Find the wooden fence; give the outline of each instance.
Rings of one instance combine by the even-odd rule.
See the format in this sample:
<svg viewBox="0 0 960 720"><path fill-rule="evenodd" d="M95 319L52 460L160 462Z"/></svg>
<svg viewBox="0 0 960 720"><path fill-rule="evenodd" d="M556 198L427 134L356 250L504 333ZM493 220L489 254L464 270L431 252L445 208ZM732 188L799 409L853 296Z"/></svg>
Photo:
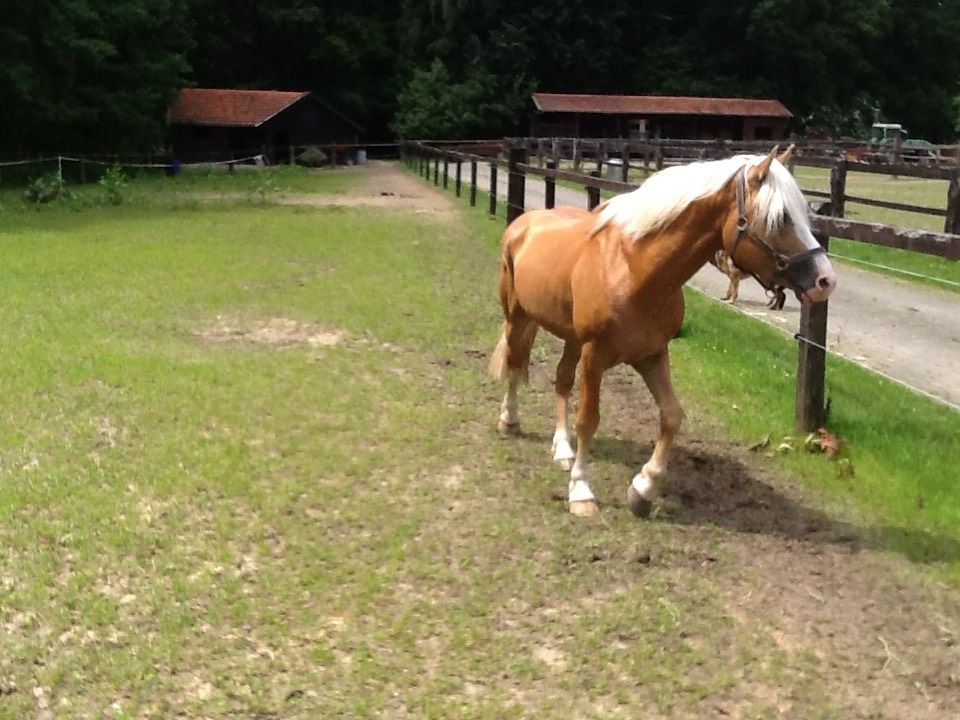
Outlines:
<svg viewBox="0 0 960 720"><path fill-rule="evenodd" d="M801 154L793 164L831 168L830 193L804 190L809 196L829 198L828 215L813 215L812 226L818 241L828 249L830 236L960 260L960 168L901 164L883 166ZM556 182L560 180L579 184L586 189L588 209L599 206L601 190L629 192L640 186L627 182L634 151L641 148L644 165L664 166L663 144L660 153L621 140L615 147L608 141L594 141L592 157L582 151L590 144L582 141L579 159L575 144L570 159L574 168L584 169L586 157L595 168L588 173L561 169L563 144L552 142L549 154L538 153L535 165L531 161L531 144L541 148L541 140L509 139L501 144L499 155L470 153L474 146L453 144L446 147L410 142L401 145L401 157L429 181L432 172L433 184L447 187L451 164L455 167L457 197L462 193L461 166L470 163L470 205L476 205L478 163L489 164L489 214L496 215L498 170L502 168L508 172L508 186L506 215L508 224L525 212L525 183L528 175L542 178L545 184L545 208L554 207ZM795 421L798 431L812 431L825 423L825 379L828 302L814 304L802 303L798 333L798 365L795 399ZM945 209L933 208L850 196L846 194L846 174L853 171L949 180ZM843 219L846 201L936 215L945 217L945 233L938 233ZM761 147L746 148L738 143L727 147L736 151L769 149L769 142ZM611 146L620 163L611 164ZM609 177L602 177L605 166ZM620 174L616 180L609 174Z"/></svg>

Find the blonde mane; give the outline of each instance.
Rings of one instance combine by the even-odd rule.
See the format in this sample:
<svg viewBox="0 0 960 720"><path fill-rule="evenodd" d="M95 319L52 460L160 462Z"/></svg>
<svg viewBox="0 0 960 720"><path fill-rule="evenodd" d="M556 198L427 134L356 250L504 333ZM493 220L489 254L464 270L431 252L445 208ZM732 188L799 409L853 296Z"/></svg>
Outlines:
<svg viewBox="0 0 960 720"><path fill-rule="evenodd" d="M693 202L719 191L743 167L751 167L760 163L766 155L740 155L723 160L693 163L666 169L652 176L637 190L612 198L601 209L594 233L613 223L621 227L624 233L636 241L669 225ZM782 226L785 217L789 217L799 230L809 229L807 203L791 174L779 161L774 160L764 181L748 209L753 224L767 233L773 232Z"/></svg>

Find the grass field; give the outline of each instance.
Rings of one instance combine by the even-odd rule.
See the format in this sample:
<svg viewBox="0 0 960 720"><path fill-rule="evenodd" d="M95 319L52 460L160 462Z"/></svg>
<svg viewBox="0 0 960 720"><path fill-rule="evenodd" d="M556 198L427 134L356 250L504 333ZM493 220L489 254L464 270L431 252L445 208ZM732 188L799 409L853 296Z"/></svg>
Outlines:
<svg viewBox="0 0 960 720"><path fill-rule="evenodd" d="M385 209L278 205L264 181L322 194L349 191L358 175L293 173L259 179L237 190L228 177L134 185L119 208L73 202L36 211L9 200L0 212L2 277L0 465L0 717L425 717L753 717L848 718L852 706L885 712L884 702L908 698L918 682L936 704L956 697L952 649L927 642L926 625L882 630L908 671L889 672L876 637L853 631L878 608L902 606L959 634L949 599L901 588L937 586L889 551L932 566L934 579L957 577L960 502L954 486L959 419L855 368L831 366L832 427L847 438L854 477L837 478L837 464L807 453L756 457L751 471L736 449L770 433L776 444L791 426L793 344L695 297L673 361L690 417L684 463L726 463L775 506L768 522L761 506L733 508L730 514L760 525L734 527L699 497L695 510L670 497L655 520L639 524L615 501L652 438L635 438L637 379L619 370L609 382L594 474L605 508L597 522L576 522L552 496L566 481L548 465L550 343L538 345L533 384L523 395L528 437L503 440L492 430L502 390L481 375L499 328L493 281L501 222L475 213L424 215ZM844 583L804 608L789 604L815 571ZM852 556L848 539L816 541L783 530L816 522L822 534L854 533L863 552ZM771 489L764 472L804 479L806 490ZM823 627L817 636L795 632L784 608Z"/></svg>

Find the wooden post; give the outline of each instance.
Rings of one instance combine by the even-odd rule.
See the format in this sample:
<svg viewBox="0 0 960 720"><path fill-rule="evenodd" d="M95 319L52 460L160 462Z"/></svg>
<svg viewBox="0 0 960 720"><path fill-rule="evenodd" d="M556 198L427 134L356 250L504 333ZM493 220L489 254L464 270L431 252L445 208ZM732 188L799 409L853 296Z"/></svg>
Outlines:
<svg viewBox="0 0 960 720"><path fill-rule="evenodd" d="M662 169L664 164L664 157L663 148L660 144L656 144L654 151L654 165L656 170L658 171Z"/></svg>
<svg viewBox="0 0 960 720"><path fill-rule="evenodd" d="M597 145L597 154L596 159L597 165L596 170L598 174L597 177L603 177L603 167L606 160L606 142L603 140L598 140Z"/></svg>
<svg viewBox="0 0 960 720"><path fill-rule="evenodd" d="M545 187L545 202L544 207L547 209L551 209L555 207L555 198L556 178L549 176L544 177ZM556 169L556 162L553 160L547 160L547 170L552 170Z"/></svg>
<svg viewBox="0 0 960 720"><path fill-rule="evenodd" d="M554 168L560 168L561 142L557 138L553 138L552 145L551 158L554 164Z"/></svg>
<svg viewBox="0 0 960 720"><path fill-rule="evenodd" d="M581 164L581 155L580 138L574 138L572 142L572 154L573 168L575 172L579 172Z"/></svg>
<svg viewBox="0 0 960 720"><path fill-rule="evenodd" d="M289 145L288 150L289 164L294 166L295 162L295 149L293 145Z"/></svg>
<svg viewBox="0 0 960 720"><path fill-rule="evenodd" d="M944 229L944 233L960 234L960 169L955 169L949 183L947 196L946 217Z"/></svg>
<svg viewBox="0 0 960 720"><path fill-rule="evenodd" d="M446 153L444 153L443 160L443 188L446 189L448 188L449 163L449 159Z"/></svg>
<svg viewBox="0 0 960 720"><path fill-rule="evenodd" d="M470 164L471 167L470 172L470 206L473 207L476 205L477 189L477 162L475 159L471 159Z"/></svg>
<svg viewBox="0 0 960 720"><path fill-rule="evenodd" d="M456 197L461 197L462 173L462 161L458 156L455 160L455 193Z"/></svg>
<svg viewBox="0 0 960 720"><path fill-rule="evenodd" d="M587 186L588 206L588 210L593 211L600 203L600 189L596 187ZM600 178L600 172L596 170L590 173L590 177Z"/></svg>
<svg viewBox="0 0 960 720"><path fill-rule="evenodd" d="M893 164L899 164L902 162L902 134L898 129L895 133L893 140ZM895 174L893 178L897 178Z"/></svg>
<svg viewBox="0 0 960 720"><path fill-rule="evenodd" d="M625 183L628 182L630 155L630 147L628 141L623 141L621 153L622 165L622 174L621 181Z"/></svg>
<svg viewBox="0 0 960 720"><path fill-rule="evenodd" d="M526 145L522 146L513 146L509 148L508 165L507 220L508 225L525 211L525 173L518 168L519 164L528 162L528 153Z"/></svg>
<svg viewBox="0 0 960 720"><path fill-rule="evenodd" d="M800 342L799 348L795 403L795 421L796 429L801 432L812 432L825 424L825 364L826 352L819 346L826 347L828 302L814 304L804 301L801 305L800 323L797 335ZM817 234L816 238L824 248L828 249L829 236Z"/></svg>
<svg viewBox="0 0 960 720"><path fill-rule="evenodd" d="M434 181L434 185L437 186L439 185L439 157L434 157L434 171L433 175Z"/></svg>
<svg viewBox="0 0 960 720"><path fill-rule="evenodd" d="M544 150L544 142L543 138L538 138L536 142L537 154L537 159L538 167L543 168L544 166L545 155Z"/></svg>
<svg viewBox="0 0 960 720"><path fill-rule="evenodd" d="M847 165L846 160L841 158L837 160L831 169L830 178L830 192L831 214L834 217L844 217L845 207L845 189L847 170Z"/></svg>
<svg viewBox="0 0 960 720"><path fill-rule="evenodd" d="M497 177L498 165L496 160L490 161L490 176L489 180L490 184L489 193L489 214L496 216L497 198Z"/></svg>

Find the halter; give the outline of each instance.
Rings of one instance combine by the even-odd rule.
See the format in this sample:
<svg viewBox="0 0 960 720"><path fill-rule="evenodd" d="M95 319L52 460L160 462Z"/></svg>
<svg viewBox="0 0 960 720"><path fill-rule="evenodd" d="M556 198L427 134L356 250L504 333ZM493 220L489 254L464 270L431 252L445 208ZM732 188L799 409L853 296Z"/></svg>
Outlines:
<svg viewBox="0 0 960 720"><path fill-rule="evenodd" d="M774 277L786 280L789 270L794 266L826 251L822 246L802 251L792 255L786 255L776 250L765 240L750 230L745 203L746 165L737 172L736 187L736 192L738 215L736 230L729 254L736 265L734 254L737 246L742 235L746 235L759 248L774 260L775 266ZM771 290L755 274L751 273L767 290ZM775 293L779 285L775 284L773 289Z"/></svg>

